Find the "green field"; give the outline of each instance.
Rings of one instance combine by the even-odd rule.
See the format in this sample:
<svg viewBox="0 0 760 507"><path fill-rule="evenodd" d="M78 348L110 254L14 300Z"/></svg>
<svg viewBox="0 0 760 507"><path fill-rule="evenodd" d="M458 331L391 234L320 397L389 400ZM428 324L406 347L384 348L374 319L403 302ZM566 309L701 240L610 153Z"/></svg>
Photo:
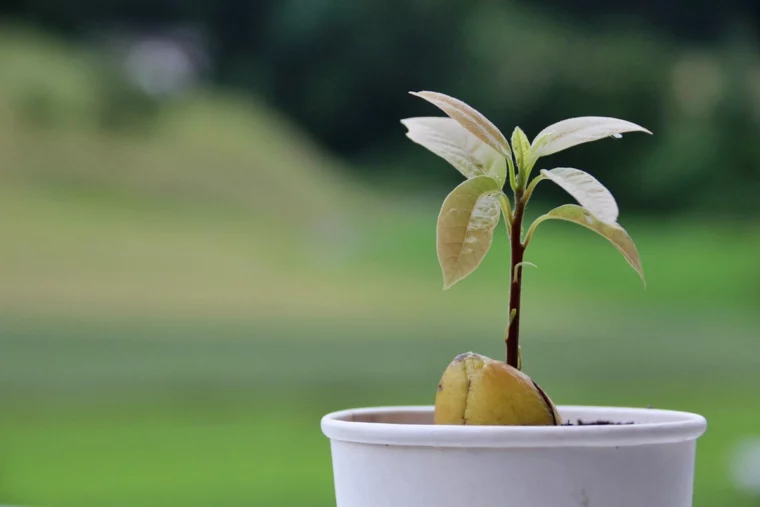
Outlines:
<svg viewBox="0 0 760 507"><path fill-rule="evenodd" d="M333 505L329 447L318 426L326 412L352 406L431 403L439 376L452 357L469 349L502 358L507 301L507 252L502 229L479 272L444 293L434 248L436 214L445 189L424 196L376 191L349 180L343 167L266 108L207 92L165 107L146 131L113 133L90 124L90 111L89 74L69 61L70 52L0 39L0 62L15 78L0 84L0 427L0 503L53 507L240 506L327 507ZM523 335L524 367L558 404L614 404L682 409L705 414L711 426L699 446L695 507L754 505L732 486L729 467L735 444L758 433L760 364L760 223L731 223L709 216L661 220L628 217L623 209L622 222L638 243L647 277L646 290L611 245L589 231L565 223L541 226L527 255L539 268L526 272ZM29 89L49 99L45 122L24 122ZM53 61L57 81L40 72Z"/></svg>
<svg viewBox="0 0 760 507"><path fill-rule="evenodd" d="M454 353L474 347L498 355L498 342L452 329L426 334L412 326L331 326L290 329L286 326L236 323L135 324L40 322L6 322L2 329L3 354L2 482L4 501L32 505L300 505L331 506L330 451L318 425L320 415L338 408L379 404L430 403L441 368ZM558 402L666 407L700 412L710 419L710 428L699 447L696 505L751 505L730 488L727 466L738 438L756 433L756 395L757 345L750 346L752 320L746 321L747 329L726 336L723 346L735 352L719 354L720 362L713 368L700 336L654 332L644 340L598 335L569 343L539 336L525 346L531 372ZM675 327L675 322L646 319L648 327L662 322ZM673 365L664 364L682 353L687 356ZM385 332L394 335L391 340L380 339Z"/></svg>
<svg viewBox="0 0 760 507"><path fill-rule="evenodd" d="M105 203L65 192L41 194L19 187L5 195L2 258L3 274L0 373L2 396L0 483L2 501L30 505L68 506L235 505L331 506L332 497L329 448L319 429L319 418L328 411L353 406L430 403L439 374L454 354L471 349L501 358L505 286L487 276L505 277L504 250L498 244L475 277L442 293L428 226L433 208L396 229L391 222L375 224L360 248L340 264L309 265L299 249L283 247L292 257L258 256L247 216L177 209L144 211L143 204L113 201ZM756 315L756 235L641 223L634 228L649 276L646 291L608 244L592 234L566 227L548 227L535 243L534 260L541 266L527 277L524 347L526 370L561 404L606 404L665 407L701 412L710 420L710 429L700 444L695 506L752 504L731 487L728 467L734 444L756 431L760 315ZM725 243L734 243L731 262L721 262ZM290 280L293 286L269 291Z"/></svg>

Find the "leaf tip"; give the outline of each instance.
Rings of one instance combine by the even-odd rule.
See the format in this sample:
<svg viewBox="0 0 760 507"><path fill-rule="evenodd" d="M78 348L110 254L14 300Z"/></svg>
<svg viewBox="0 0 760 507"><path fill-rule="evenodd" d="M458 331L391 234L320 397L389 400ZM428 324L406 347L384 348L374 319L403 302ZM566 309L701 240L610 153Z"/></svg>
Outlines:
<svg viewBox="0 0 760 507"><path fill-rule="evenodd" d="M630 265L634 269L642 283L644 289L646 290L647 285L642 264L637 251L635 257L629 261Z"/></svg>
<svg viewBox="0 0 760 507"><path fill-rule="evenodd" d="M653 134L651 131L644 127L640 125L636 124L633 124L637 127L637 131L645 133L650 135L654 135Z"/></svg>
<svg viewBox="0 0 760 507"><path fill-rule="evenodd" d="M458 280L452 280L446 277L444 277L442 291L447 291L456 284Z"/></svg>

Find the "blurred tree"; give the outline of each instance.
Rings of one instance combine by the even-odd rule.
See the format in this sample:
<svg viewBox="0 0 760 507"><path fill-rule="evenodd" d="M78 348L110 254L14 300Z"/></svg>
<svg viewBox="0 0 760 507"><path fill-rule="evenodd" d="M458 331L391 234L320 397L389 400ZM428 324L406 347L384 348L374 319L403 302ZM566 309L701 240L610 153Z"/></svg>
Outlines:
<svg viewBox="0 0 760 507"><path fill-rule="evenodd" d="M561 154L563 166L583 163L613 190L627 209L667 213L708 205L722 210L756 208L747 184L757 181L760 153L756 141L760 103L760 60L753 31L760 17L760 3L750 0L727 0L716 10L703 0L688 4L650 0L545 0L529 3L517 0L461 2L456 0L354 1L259 0L182 2L175 0L76 0L70 1L18 0L3 4L4 11L80 38L103 26L128 26L151 31L180 24L194 27L206 36L216 83L252 91L278 107L333 150L350 159L370 177L437 177L447 187L457 176L408 144L398 120L402 117L441 113L406 94L411 89L433 89L465 99L506 129L518 123L530 136L546 125L566 117L591 114L617 116L645 125L656 133L656 142L632 135L622 143L610 142ZM726 191L737 197L717 202L708 182L719 164ZM725 34L745 34L724 48ZM743 32L732 23L741 18Z"/></svg>

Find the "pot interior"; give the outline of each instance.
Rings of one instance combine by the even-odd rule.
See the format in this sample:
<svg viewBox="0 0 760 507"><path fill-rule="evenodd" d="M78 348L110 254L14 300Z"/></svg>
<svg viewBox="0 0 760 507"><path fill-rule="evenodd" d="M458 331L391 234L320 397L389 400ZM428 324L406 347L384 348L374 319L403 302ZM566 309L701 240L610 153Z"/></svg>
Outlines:
<svg viewBox="0 0 760 507"><path fill-rule="evenodd" d="M355 411L348 413L343 417L338 418L341 420L352 422L395 424L426 425L430 425L434 424L434 412L430 409L425 410L421 409L389 409L384 411Z"/></svg>
<svg viewBox="0 0 760 507"><path fill-rule="evenodd" d="M571 426L602 425L598 423L609 425L632 425L658 423L669 423L680 422L692 418L693 414L678 412L649 409L636 409L613 407L591 407L559 406L558 409L564 422ZM382 407L344 411L333 415L334 420L341 421L363 423L396 424L411 425L434 425L434 410L432 406L412 406L410 407Z"/></svg>

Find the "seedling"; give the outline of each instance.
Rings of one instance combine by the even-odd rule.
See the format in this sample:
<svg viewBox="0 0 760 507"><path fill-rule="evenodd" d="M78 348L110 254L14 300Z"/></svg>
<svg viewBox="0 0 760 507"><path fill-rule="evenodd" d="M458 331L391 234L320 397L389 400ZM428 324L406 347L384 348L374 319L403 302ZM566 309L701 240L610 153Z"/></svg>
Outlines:
<svg viewBox="0 0 760 507"><path fill-rule="evenodd" d="M541 170L531 178L534 167L540 158L577 145L610 137L619 138L626 132L652 132L631 122L607 117L580 117L563 120L544 129L531 142L520 128L516 127L511 136L511 145L501 131L481 113L458 99L437 92L424 91L411 93L439 107L449 117L419 117L402 120L411 140L443 158L457 169L466 179L445 198L437 221L437 255L443 274L444 289L448 289L469 275L478 267L490 248L495 228L503 215L511 248L510 293L506 334L506 364L517 370L521 369L519 334L521 318L522 269L532 264L525 261L525 253L539 224L551 219L572 222L594 231L612 243L644 282L644 274L636 246L628 234L617 222L619 211L614 197L596 178L579 169L564 167ZM562 205L539 217L525 230L523 222L526 207L538 184L545 180L554 182L570 194L578 203ZM503 189L507 182L512 191L511 200ZM472 384L472 372L466 370L467 384ZM478 359L478 369L490 362ZM547 396L534 384L543 398Z"/></svg>

